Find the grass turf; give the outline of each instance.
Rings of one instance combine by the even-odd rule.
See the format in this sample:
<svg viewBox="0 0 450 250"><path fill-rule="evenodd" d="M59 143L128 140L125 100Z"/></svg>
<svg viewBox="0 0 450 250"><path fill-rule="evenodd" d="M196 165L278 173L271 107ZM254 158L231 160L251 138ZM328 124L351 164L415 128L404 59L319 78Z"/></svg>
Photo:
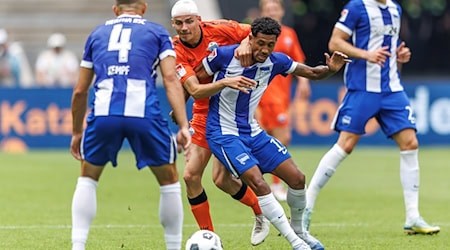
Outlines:
<svg viewBox="0 0 450 250"><path fill-rule="evenodd" d="M420 210L426 221L440 225L442 232L433 236L407 236L403 234L404 208L399 173L399 156L396 148L381 148L359 147L341 165L339 169L318 197L312 219L311 232L329 249L448 249L450 245L450 216L448 212L450 183L449 148L421 148L419 156L421 167ZM73 159L68 151L32 151L24 154L0 154L0 249L70 249L71 201L79 170L79 163ZM164 249L163 231L158 218L159 187L148 169L137 171L134 165L134 156L128 151L122 151L119 156L119 166L114 170L109 164L101 179L97 190L98 208L88 239L87 249ZM254 247L249 244L253 220L251 209L245 207L217 189L211 181L211 166L205 172L203 183L209 198L216 231L221 237L225 249L291 249L286 241L272 226L270 235L263 244ZM290 148L291 154L301 170L310 178L326 148L303 148ZM183 244L197 228L187 202L183 184L184 219ZM183 167L183 158L180 154L178 164L181 175ZM282 204L289 211L286 202Z"/></svg>

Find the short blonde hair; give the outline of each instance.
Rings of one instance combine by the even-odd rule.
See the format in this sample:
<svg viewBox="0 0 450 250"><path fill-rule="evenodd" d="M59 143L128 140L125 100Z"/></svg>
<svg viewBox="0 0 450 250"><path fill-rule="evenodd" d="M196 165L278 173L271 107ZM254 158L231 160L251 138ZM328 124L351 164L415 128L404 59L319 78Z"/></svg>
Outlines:
<svg viewBox="0 0 450 250"><path fill-rule="evenodd" d="M283 0L260 0L259 2L259 6L261 10L262 9L264 5L268 3L269 2L273 2L277 3L283 8L284 8L284 4Z"/></svg>

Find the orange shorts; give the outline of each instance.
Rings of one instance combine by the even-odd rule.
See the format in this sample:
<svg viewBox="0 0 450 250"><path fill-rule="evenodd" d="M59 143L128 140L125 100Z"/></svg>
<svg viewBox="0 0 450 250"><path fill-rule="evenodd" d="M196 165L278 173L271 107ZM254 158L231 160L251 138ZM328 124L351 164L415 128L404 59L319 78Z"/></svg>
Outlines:
<svg viewBox="0 0 450 250"><path fill-rule="evenodd" d="M207 116L203 115L198 115L194 114L193 117L190 122L190 127L192 143L204 148L209 149L209 147L206 138L206 120Z"/></svg>
<svg viewBox="0 0 450 250"><path fill-rule="evenodd" d="M289 126L290 120L289 113L289 109L283 106L284 105L271 104L267 104L265 105L261 105L258 107L259 117L258 121L262 128L268 131L277 128Z"/></svg>

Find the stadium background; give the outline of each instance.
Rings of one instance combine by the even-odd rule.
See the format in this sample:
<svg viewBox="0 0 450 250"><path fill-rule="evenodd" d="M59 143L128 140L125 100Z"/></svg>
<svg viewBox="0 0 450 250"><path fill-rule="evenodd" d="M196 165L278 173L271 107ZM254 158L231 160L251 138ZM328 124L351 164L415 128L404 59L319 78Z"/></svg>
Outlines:
<svg viewBox="0 0 450 250"><path fill-rule="evenodd" d="M450 0L401 0L400 3L404 9L402 32L401 36L413 52L412 61L404 66L403 71L405 86L418 115L419 139L423 145L448 145L450 141L450 66L448 60L450 53ZM33 66L39 51L45 48L47 37L54 32L63 32L68 38L67 47L81 56L85 39L93 28L104 21L114 17L111 8L114 1L86 0L73 1L63 0L1 0L0 5L0 27L7 30L12 40L21 42ZM20 150L22 148L57 148L68 147L70 140L70 100L71 90L65 89L5 89L0 92L0 146L4 149ZM295 28L307 57L307 64L316 65L323 62L323 52L327 51L327 42L334 24L345 1L323 0L285 0L286 13L285 24ZM327 128L342 93L341 75L339 74L323 83L313 85L313 96L309 104L299 103L294 100L294 110L293 145L330 145L335 139L335 134ZM196 0L204 19L226 18L241 21L246 18L250 9L257 8L258 0ZM150 0L146 18L161 24L174 34L170 25L170 8L175 0ZM392 145L375 126L369 129L370 133L360 143L383 145ZM167 112L167 102L163 100L163 110Z"/></svg>

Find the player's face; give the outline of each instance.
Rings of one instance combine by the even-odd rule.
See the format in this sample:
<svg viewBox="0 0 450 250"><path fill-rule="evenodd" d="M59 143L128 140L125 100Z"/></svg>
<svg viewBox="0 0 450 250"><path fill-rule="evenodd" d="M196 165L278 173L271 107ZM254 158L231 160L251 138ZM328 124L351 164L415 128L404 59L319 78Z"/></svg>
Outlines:
<svg viewBox="0 0 450 250"><path fill-rule="evenodd" d="M186 16L182 16L174 17L172 20L172 26L176 31L182 41L192 45L196 45L200 39L201 34L200 25L200 20L201 20L199 16L191 15L184 15Z"/></svg>
<svg viewBox="0 0 450 250"><path fill-rule="evenodd" d="M261 11L261 15L269 17L275 20L280 23L284 15L284 10L282 6L278 3L275 1L268 1L262 6Z"/></svg>
<svg viewBox="0 0 450 250"><path fill-rule="evenodd" d="M277 39L278 38L274 35L268 35L260 33L258 33L256 37L250 36L251 47L252 47L253 60L257 62L263 62L269 57L273 50L275 46Z"/></svg>

